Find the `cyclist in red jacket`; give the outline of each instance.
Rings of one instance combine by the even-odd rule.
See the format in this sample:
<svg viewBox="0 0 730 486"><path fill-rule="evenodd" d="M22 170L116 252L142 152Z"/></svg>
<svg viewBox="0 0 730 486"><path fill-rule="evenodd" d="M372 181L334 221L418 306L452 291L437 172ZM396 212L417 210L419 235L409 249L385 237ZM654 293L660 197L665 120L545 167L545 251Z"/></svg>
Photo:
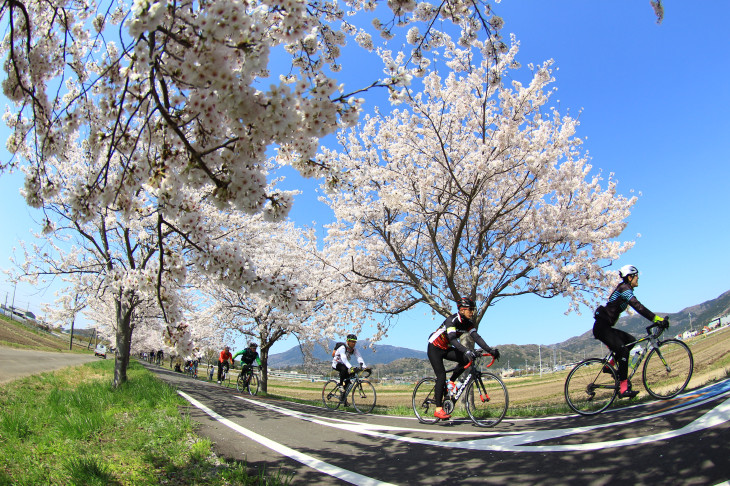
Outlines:
<svg viewBox="0 0 730 486"><path fill-rule="evenodd" d="M218 365L218 371L217 380L219 384L221 383L223 370L224 364L228 370L233 364L233 358L230 352L230 346L225 346L224 350L220 353ZM230 367L228 362L230 361Z"/></svg>

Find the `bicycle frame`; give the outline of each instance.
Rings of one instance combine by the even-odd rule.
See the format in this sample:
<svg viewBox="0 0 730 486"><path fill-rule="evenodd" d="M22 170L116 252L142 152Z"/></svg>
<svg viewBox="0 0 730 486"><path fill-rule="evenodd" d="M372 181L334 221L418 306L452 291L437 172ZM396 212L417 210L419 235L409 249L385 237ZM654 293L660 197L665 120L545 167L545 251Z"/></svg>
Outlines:
<svg viewBox="0 0 730 486"><path fill-rule="evenodd" d="M495 361L494 356L484 354L477 356L474 361L470 361L466 366L457 366L445 372L449 373L459 368L462 368L469 371L460 386L457 393L451 397L454 402L458 402L470 382L475 379L481 378L482 373L476 365L481 357L486 356L491 356L492 359L490 363L485 366L487 368L491 367Z"/></svg>
<svg viewBox="0 0 730 486"><path fill-rule="evenodd" d="M649 341L649 345L643 347L642 351L637 358L634 364L630 367L628 379L631 380L639 368L644 359L653 348L657 348L659 344L659 338L663 333L665 329L658 324L652 324L646 328L647 335L644 336L630 343L625 344L624 347L633 348L634 346L643 342ZM614 352L609 350L609 352L603 360L607 363L614 356ZM653 327L659 329L659 331L655 333L652 332ZM664 358L660 356L665 365L666 365Z"/></svg>
<svg viewBox="0 0 730 486"><path fill-rule="evenodd" d="M357 384L363 379L371 376L372 372L370 369L363 369L352 375L350 383L345 389L344 395L340 399L340 403L343 403L352 391ZM367 375L361 377L361 375L367 371Z"/></svg>

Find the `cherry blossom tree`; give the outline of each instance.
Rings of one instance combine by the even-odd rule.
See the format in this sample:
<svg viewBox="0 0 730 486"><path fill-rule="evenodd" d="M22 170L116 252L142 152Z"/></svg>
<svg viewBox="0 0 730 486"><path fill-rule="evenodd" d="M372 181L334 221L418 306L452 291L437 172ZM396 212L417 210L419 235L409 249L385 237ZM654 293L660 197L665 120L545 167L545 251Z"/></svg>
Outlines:
<svg viewBox="0 0 730 486"><path fill-rule="evenodd" d="M501 299L526 294L549 298L560 296L569 299L568 311L577 310L580 303L587 303L604 284L604 267L633 245L618 240L635 199L619 195L612 176L606 181L593 171L576 132L579 122L551 107L552 62L530 67L531 79L523 84L518 79L517 42L495 54L490 44L474 42L479 49L461 48L445 38L447 76L441 77L435 69L424 78L422 91L410 90L403 100L404 107L393 112L366 117L361 125L339 134L340 150L324 149L319 158L340 169L327 183L327 201L338 219L329 229L326 250L331 262L360 286L360 304L375 311L393 315L423 303L445 317L453 312L454 301L464 295L478 301L477 322Z"/></svg>

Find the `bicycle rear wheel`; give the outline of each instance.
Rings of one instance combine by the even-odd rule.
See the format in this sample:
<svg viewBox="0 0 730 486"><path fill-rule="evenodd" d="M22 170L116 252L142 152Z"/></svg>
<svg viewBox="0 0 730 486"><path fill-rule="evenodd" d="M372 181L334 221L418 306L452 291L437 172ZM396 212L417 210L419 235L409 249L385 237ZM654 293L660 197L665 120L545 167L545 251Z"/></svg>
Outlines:
<svg viewBox="0 0 730 486"><path fill-rule="evenodd" d="M475 425L483 427L492 427L498 424L504 417L508 408L509 399L506 387L499 377L491 373L483 373L480 377L470 383L469 387L466 391L466 410L469 416Z"/></svg>
<svg viewBox="0 0 730 486"><path fill-rule="evenodd" d="M693 356L688 346L679 340L671 339L659 343L658 347L651 350L644 365L643 372L643 384L649 394L653 397L659 399L669 399L681 393L687 385L693 373Z"/></svg>
<svg viewBox="0 0 730 486"><path fill-rule="evenodd" d="M322 392L322 400L325 407L335 411L340 406L341 402L341 394L342 392L336 380L330 380L325 383Z"/></svg>
<svg viewBox="0 0 730 486"><path fill-rule="evenodd" d="M424 378L416 384L412 397L412 406L416 416L421 423L430 424L436 423L439 419L433 416L436 407L435 396L435 386L436 380L433 378Z"/></svg>
<svg viewBox="0 0 730 486"><path fill-rule="evenodd" d="M376 392L372 383L367 380L358 380L360 381L353 386L352 395L352 406L360 413L370 413L376 405Z"/></svg>
<svg viewBox="0 0 730 486"><path fill-rule="evenodd" d="M597 358L592 358L583 361L574 367L567 377L565 385L565 398L571 409L582 415L592 415L600 413L612 404L618 394L618 380L615 369L605 363L603 359Z"/></svg>

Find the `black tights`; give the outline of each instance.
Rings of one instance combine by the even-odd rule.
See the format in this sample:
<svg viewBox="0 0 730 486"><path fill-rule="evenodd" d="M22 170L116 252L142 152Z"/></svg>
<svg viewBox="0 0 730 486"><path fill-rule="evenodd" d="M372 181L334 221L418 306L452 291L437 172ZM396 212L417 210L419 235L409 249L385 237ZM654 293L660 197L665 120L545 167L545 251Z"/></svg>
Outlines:
<svg viewBox="0 0 730 486"><path fill-rule="evenodd" d="M601 319L596 319L593 330L594 337L607 345L614 355L617 361L619 379L622 381L626 380L628 375L628 360L630 351L633 346L627 348L625 345L637 340L627 332L612 327Z"/></svg>
<svg viewBox="0 0 730 486"><path fill-rule="evenodd" d="M446 350L437 347L429 342L427 352L429 360L436 376L436 381L434 397L437 407L442 407L443 403L443 396L446 379L446 369L443 361L445 359L459 363L461 366L456 368L451 376L450 381L455 381L464 371L464 367L469 361L463 353L452 347Z"/></svg>

